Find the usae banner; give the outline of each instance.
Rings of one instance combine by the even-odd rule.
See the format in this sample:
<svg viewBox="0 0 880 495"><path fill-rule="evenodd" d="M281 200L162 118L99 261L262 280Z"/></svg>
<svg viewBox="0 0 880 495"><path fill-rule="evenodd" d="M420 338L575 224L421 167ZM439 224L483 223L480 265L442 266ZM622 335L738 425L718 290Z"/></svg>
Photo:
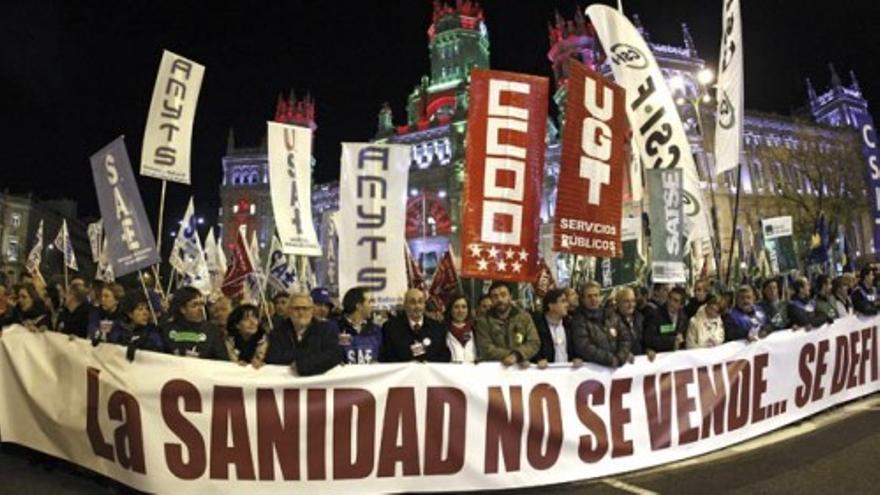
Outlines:
<svg viewBox="0 0 880 495"><path fill-rule="evenodd" d="M547 112L548 82L546 78L514 73L474 69L471 74L470 96L462 225L462 276L474 278L532 282L537 274L540 206L543 177Z"/></svg>
<svg viewBox="0 0 880 495"><path fill-rule="evenodd" d="M621 87L606 80L599 74L573 60L569 62L569 78L565 114L566 118L562 143L562 152L555 212L554 237L554 251L609 258L620 256L622 252L621 239L621 227L624 174L626 165L625 147L627 121L624 92Z"/></svg>

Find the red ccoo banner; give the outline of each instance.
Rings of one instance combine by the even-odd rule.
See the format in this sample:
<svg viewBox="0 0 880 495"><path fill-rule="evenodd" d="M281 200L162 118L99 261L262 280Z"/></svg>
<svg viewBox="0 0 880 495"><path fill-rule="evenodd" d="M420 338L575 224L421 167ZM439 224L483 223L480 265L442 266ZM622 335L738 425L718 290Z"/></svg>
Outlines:
<svg viewBox="0 0 880 495"><path fill-rule="evenodd" d="M511 281L533 281L537 271L541 192L542 188L547 114L548 78L514 73L474 69L471 74L467 139L465 191L462 220L462 276Z"/></svg>
<svg viewBox="0 0 880 495"><path fill-rule="evenodd" d="M606 80L577 61L570 61L570 75L565 112L566 119L563 134L562 155L555 212L554 251L601 257L618 257L622 255L621 226L624 177L626 165L625 146L627 125L624 91L621 87Z"/></svg>

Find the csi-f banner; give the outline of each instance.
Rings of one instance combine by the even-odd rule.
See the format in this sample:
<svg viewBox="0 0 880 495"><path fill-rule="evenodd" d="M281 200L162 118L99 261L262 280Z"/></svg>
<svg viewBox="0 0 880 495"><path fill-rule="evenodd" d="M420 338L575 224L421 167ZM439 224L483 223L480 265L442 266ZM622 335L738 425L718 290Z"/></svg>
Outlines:
<svg viewBox="0 0 880 495"><path fill-rule="evenodd" d="M794 247L792 217L788 216L774 218L761 219L762 235L765 249L767 250L771 269L774 274L787 273L793 270L797 269L797 259Z"/></svg>
<svg viewBox="0 0 880 495"><path fill-rule="evenodd" d="M872 116L866 111L854 113L857 128L859 129L862 142L862 152L867 164L867 188L869 192L870 207L873 219L873 235L875 252L880 251L880 151L878 145L877 133Z"/></svg>
<svg viewBox="0 0 880 495"><path fill-rule="evenodd" d="M707 213L693 156L674 101L658 65L646 43L633 25L622 14L610 7L595 4L585 9L610 60L615 81L626 90L626 107L634 139L643 167L650 169L680 168L683 172L685 210L688 220L687 229L689 240L700 239L710 236Z"/></svg>
<svg viewBox="0 0 880 495"><path fill-rule="evenodd" d="M566 120L563 133L562 152L555 212L554 235L554 251L591 256L617 257L621 255L621 222L625 167L628 166L625 148L627 121L623 89L572 59L569 63L569 78L565 112Z"/></svg>
<svg viewBox="0 0 880 495"><path fill-rule="evenodd" d="M410 161L410 146L398 145L355 143L343 143L340 180L340 211L338 227L338 252L345 254L339 257L339 293L343 294L353 287L361 286L370 291L378 307L388 308L402 303L407 284L400 256L404 249L405 218L408 176Z"/></svg>
<svg viewBox="0 0 880 495"><path fill-rule="evenodd" d="M597 278L603 289L630 284L637 280L640 254L639 245L641 239L642 221L641 217L625 217L622 222L622 233L621 240L623 252L622 257L612 258L601 258L597 260Z"/></svg>
<svg viewBox="0 0 880 495"><path fill-rule="evenodd" d="M736 167L739 162L743 139L743 117L744 83L742 30L739 0L722 0L722 33L717 91L717 107L715 137L715 173L720 174Z"/></svg>
<svg viewBox="0 0 880 495"><path fill-rule="evenodd" d="M711 348L658 354L653 363L643 356L621 367L551 365L548 369L506 369L495 362L475 365L406 363L338 367L319 377L295 378L289 366L266 366L258 370L230 363L139 351L131 364L125 358L125 347L105 343L95 347L88 341L52 332L32 333L17 325L6 330L0 342L0 429L4 439L72 462L148 493L262 494L291 492L332 494L485 490L563 483L632 471L704 454L762 435L838 404L880 391L880 358L878 354L878 317L863 320L851 315L813 331L776 331L758 344L732 342Z"/></svg>
<svg viewBox="0 0 880 495"><path fill-rule="evenodd" d="M686 240L683 234L684 227L682 171L676 168L670 169L657 169L645 170L648 187L652 253L651 258L652 281L656 283L686 283L686 277L684 260Z"/></svg>
<svg viewBox="0 0 880 495"><path fill-rule="evenodd" d="M480 69L471 71L464 194L462 221L462 276L474 278L530 282L534 280L537 270L541 195L543 180L548 89L548 79L541 77Z"/></svg>
<svg viewBox="0 0 880 495"><path fill-rule="evenodd" d="M140 174L168 181L190 184L190 154L192 127L204 71L204 66L166 50L163 53L155 83L145 131L141 157Z"/></svg>
<svg viewBox="0 0 880 495"><path fill-rule="evenodd" d="M268 148L269 178L273 211L276 227L284 254L311 256L321 256L321 250L312 218L311 197L311 160L312 130L305 127L268 122L267 138Z"/></svg>
<svg viewBox="0 0 880 495"><path fill-rule="evenodd" d="M160 257L156 248L154 236L146 217L139 190L132 171L123 136L121 136L91 156L90 160L107 244L107 254L115 276L120 277L143 268L160 262Z"/></svg>

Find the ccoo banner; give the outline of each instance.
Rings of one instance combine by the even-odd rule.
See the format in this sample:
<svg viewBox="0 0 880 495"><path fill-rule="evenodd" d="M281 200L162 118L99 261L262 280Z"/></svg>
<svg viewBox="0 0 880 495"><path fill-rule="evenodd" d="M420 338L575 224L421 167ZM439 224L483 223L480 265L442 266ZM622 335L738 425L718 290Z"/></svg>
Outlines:
<svg viewBox="0 0 880 495"><path fill-rule="evenodd" d="M642 356L616 370L588 364L576 369L563 364L545 369L505 369L496 362L471 365L410 363L338 367L319 377L294 377L289 366L266 366L258 370L234 364L139 351L133 364L125 359L125 348L107 343L94 347L89 341L51 332L35 334L19 326L7 328L0 340L0 428L1 438L72 462L148 493L266 494L283 492L332 494L485 490L523 487L597 478L696 456L754 438L838 404L880 391L877 318L861 319L852 315L813 331L776 331L758 344L733 342L711 348L658 354L653 363Z"/></svg>
<svg viewBox="0 0 880 495"><path fill-rule="evenodd" d="M160 256L156 249L155 240L145 213L139 190L132 171L123 136L121 136L91 156L90 160L105 233L106 253L115 276L119 277L160 262Z"/></svg>
<svg viewBox="0 0 880 495"><path fill-rule="evenodd" d="M339 257L339 293L343 294L351 288L358 286L364 287L372 293L377 307L389 308L401 303L407 287L405 271L401 269L400 253L404 251L405 220L408 177L410 162L410 147L406 145L396 145L357 143L342 143L340 186L340 204L338 230L338 252L346 254Z"/></svg>
<svg viewBox="0 0 880 495"><path fill-rule="evenodd" d="M462 222L462 276L474 278L532 282L537 274L541 190L542 192L547 112L548 82L547 78L513 73L475 69L471 72L464 195Z"/></svg>
<svg viewBox="0 0 880 495"><path fill-rule="evenodd" d="M190 185L190 153L192 128L204 70L204 66L166 50L164 50L154 88L145 131L141 157L141 175Z"/></svg>
<svg viewBox="0 0 880 495"><path fill-rule="evenodd" d="M649 200L649 209L651 221L652 279L655 283L679 283L686 282L685 264L683 260L685 254L684 221L683 204L682 173L681 169L653 169L646 172Z"/></svg>
<svg viewBox="0 0 880 495"><path fill-rule="evenodd" d="M627 159L624 149L626 138L627 119L625 109L625 95L621 87L608 81L576 60L570 60L569 65L569 78L565 112L566 120L563 137L554 229L554 251L601 257L617 257L621 255L621 226L624 177Z"/></svg>
<svg viewBox="0 0 880 495"><path fill-rule="evenodd" d="M295 255L320 256L321 252L312 218L311 197L311 162L312 130L306 127L268 122L267 138L268 146L269 178L274 218L283 253Z"/></svg>

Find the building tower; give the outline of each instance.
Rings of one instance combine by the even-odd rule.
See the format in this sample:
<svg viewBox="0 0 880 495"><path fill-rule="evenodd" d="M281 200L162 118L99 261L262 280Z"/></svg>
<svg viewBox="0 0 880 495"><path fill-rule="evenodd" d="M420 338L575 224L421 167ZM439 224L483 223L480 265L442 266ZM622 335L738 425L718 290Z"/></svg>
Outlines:
<svg viewBox="0 0 880 495"><path fill-rule="evenodd" d="M817 123L829 125L835 127L858 127L868 114L868 102L864 99L854 72L850 70L850 86L844 86L832 63L828 63L831 77L831 87L826 91L817 95L811 81L807 79L807 89L811 113Z"/></svg>

